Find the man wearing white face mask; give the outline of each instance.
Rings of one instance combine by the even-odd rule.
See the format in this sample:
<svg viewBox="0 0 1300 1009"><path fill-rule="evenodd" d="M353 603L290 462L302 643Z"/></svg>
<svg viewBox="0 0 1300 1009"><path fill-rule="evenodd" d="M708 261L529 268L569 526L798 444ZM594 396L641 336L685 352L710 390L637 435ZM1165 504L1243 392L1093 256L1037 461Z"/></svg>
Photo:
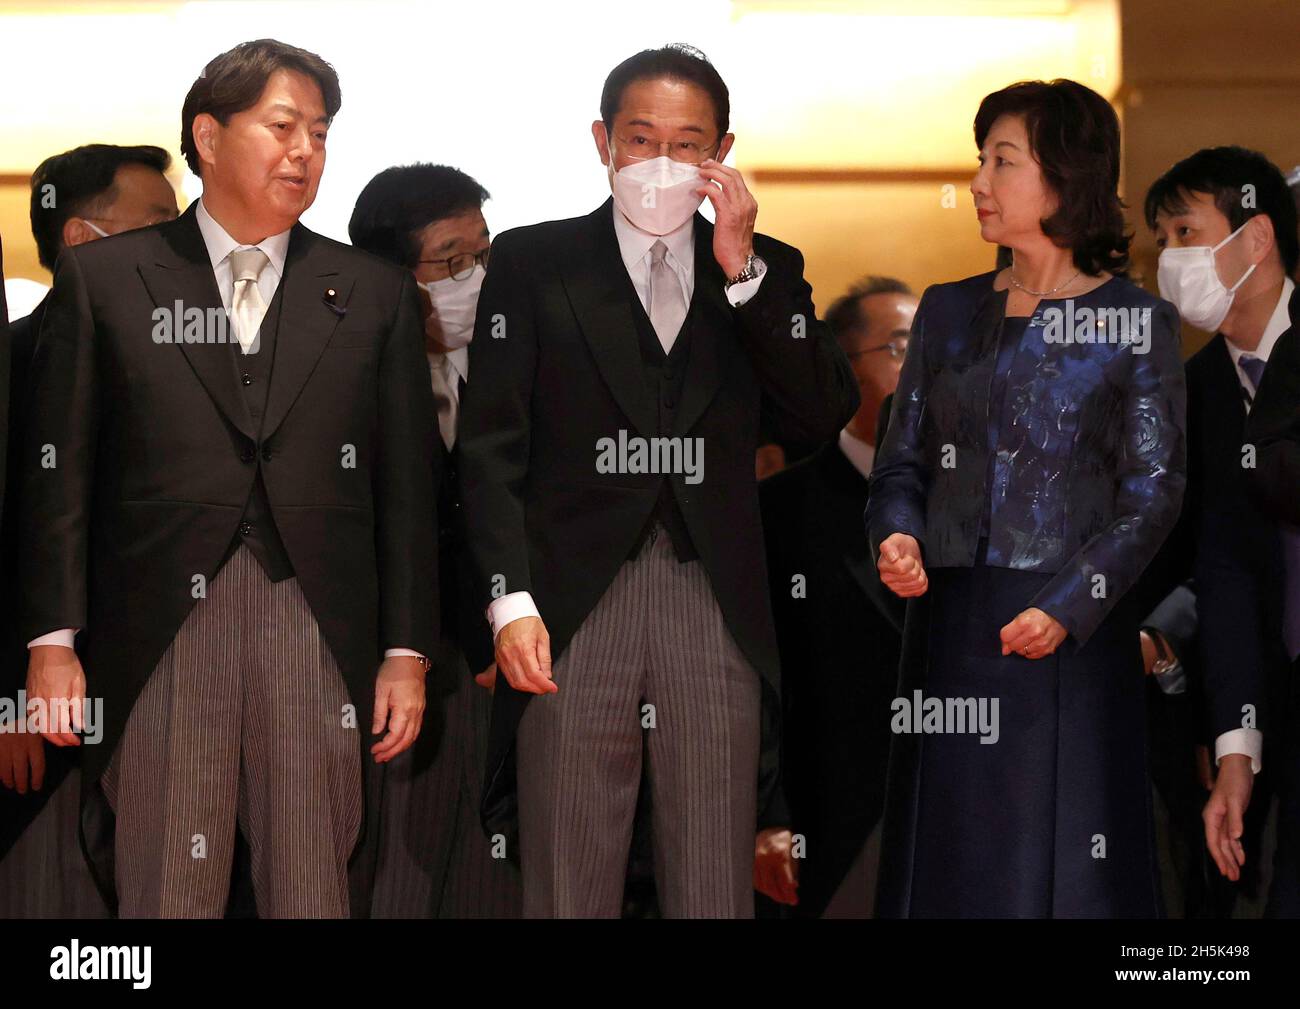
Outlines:
<svg viewBox="0 0 1300 1009"><path fill-rule="evenodd" d="M495 679L491 637L473 598L456 475L459 460L458 429L461 397L469 377L468 347L473 336L477 303L488 260L490 234L481 209L490 194L472 177L448 165L416 164L386 169L369 182L359 196L348 227L354 245L410 270L419 284L430 376L442 439L439 493L439 604L442 638L430 670L425 726L413 748L386 766L374 869L372 917L517 918L520 906L519 873L514 863L493 855L492 843L480 829L477 798L481 790L491 708L490 688Z"/></svg>
<svg viewBox="0 0 1300 1009"><path fill-rule="evenodd" d="M1300 914L1300 712L1293 689L1300 653L1300 530L1263 513L1248 496L1247 479L1255 458L1246 423L1258 395L1272 388L1270 356L1300 318L1300 297L1291 278L1300 259L1295 206L1280 171L1261 155L1238 147L1204 149L1179 162L1154 183L1146 197L1145 215L1161 250L1158 273L1161 294L1175 304L1190 325L1217 333L1186 365L1188 396L1188 484L1182 521L1192 547L1187 570L1196 580L1199 646L1218 770L1213 792L1203 814L1207 846L1222 875L1238 881L1249 858L1258 861L1257 828L1267 810L1270 787L1279 795L1278 844L1267 914L1288 917ZM1266 767L1251 819L1245 819L1258 773Z"/></svg>
<svg viewBox="0 0 1300 1009"><path fill-rule="evenodd" d="M760 732L760 696L779 697L779 663L769 600L754 471L761 413L773 432L817 442L835 438L858 406L858 394L848 362L815 311L797 250L753 231L758 207L739 172L723 164L731 147L728 89L707 58L676 44L632 55L608 75L592 132L613 196L588 216L518 229L498 236L478 312L460 428L462 496L483 606L493 629L498 669L482 817L489 833L510 834L517 814L526 917L612 917L619 913L643 758L652 792L657 895L667 917L752 917L754 837L773 780L773 734ZM707 197L717 218L713 225L695 211Z"/></svg>

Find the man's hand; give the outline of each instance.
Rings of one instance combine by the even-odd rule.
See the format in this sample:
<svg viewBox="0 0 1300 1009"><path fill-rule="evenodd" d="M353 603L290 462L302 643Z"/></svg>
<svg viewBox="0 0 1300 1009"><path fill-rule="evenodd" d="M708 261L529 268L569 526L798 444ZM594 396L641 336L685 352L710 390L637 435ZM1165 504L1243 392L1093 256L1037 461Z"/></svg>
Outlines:
<svg viewBox="0 0 1300 1009"><path fill-rule="evenodd" d="M474 676L475 683L486 689L493 694L497 676L497 664L494 662L484 670Z"/></svg>
<svg viewBox="0 0 1300 1009"><path fill-rule="evenodd" d="M552 679L550 637L540 617L520 617L508 623L497 634L495 646L497 668L504 674L509 685L519 691L537 694L554 693L559 689Z"/></svg>
<svg viewBox="0 0 1300 1009"><path fill-rule="evenodd" d="M882 583L897 595L903 598L915 597L923 594L928 586L928 578L924 570L919 543L913 536L902 533L893 533L880 544L878 569Z"/></svg>
<svg viewBox="0 0 1300 1009"><path fill-rule="evenodd" d="M1061 623L1040 609L1031 607L1023 611L1000 630L1003 656L1016 652L1030 659L1042 658L1052 654L1066 638L1068 632Z"/></svg>
<svg viewBox="0 0 1300 1009"><path fill-rule="evenodd" d="M414 656L399 655L386 658L381 665L376 680L374 713L371 732L377 735L387 727L387 734L370 748L376 763L388 762L411 746L420 732L425 705L425 673L422 662Z"/></svg>
<svg viewBox="0 0 1300 1009"><path fill-rule="evenodd" d="M798 865L792 854L792 832L787 828L766 828L756 835L753 874L754 888L774 901L791 906L798 904Z"/></svg>
<svg viewBox="0 0 1300 1009"><path fill-rule="evenodd" d="M1148 631L1142 630L1140 634L1140 641L1145 675L1151 675L1158 655L1154 640Z"/></svg>
<svg viewBox="0 0 1300 1009"><path fill-rule="evenodd" d="M45 767L42 739L40 735L28 732L0 732L0 785L25 795L29 790L38 791L42 788Z"/></svg>
<svg viewBox="0 0 1300 1009"><path fill-rule="evenodd" d="M726 277L731 278L744 269L749 255L753 254L753 236L757 210L756 200L748 190L740 172L712 159L707 159L699 165L700 175L711 183L696 191L710 200L715 212L714 239L714 254Z"/></svg>
<svg viewBox="0 0 1300 1009"><path fill-rule="evenodd" d="M1207 848L1222 875L1235 882L1240 878L1240 866L1245 865L1245 853L1240 841L1243 831L1243 817L1249 803L1253 787L1253 774L1250 757L1244 754L1227 754L1220 760L1213 790L1203 812Z"/></svg>
<svg viewBox="0 0 1300 1009"><path fill-rule="evenodd" d="M30 648L26 691L29 704L35 699L43 699L48 722L40 727L43 738L57 746L76 746L81 744L74 730L82 730L86 682L83 669L74 649L60 645L43 645Z"/></svg>

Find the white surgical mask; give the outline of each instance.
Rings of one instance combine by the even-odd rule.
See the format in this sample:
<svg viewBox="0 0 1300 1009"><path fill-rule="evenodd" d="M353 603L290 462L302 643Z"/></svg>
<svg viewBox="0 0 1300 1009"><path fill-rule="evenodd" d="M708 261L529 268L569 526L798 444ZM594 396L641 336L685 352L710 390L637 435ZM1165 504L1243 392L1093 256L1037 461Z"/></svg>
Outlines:
<svg viewBox="0 0 1300 1009"><path fill-rule="evenodd" d="M1237 290L1255 270L1257 264L1252 264L1231 288L1225 287L1217 274L1215 253L1244 230L1244 224L1217 245L1163 249L1158 258L1158 286L1162 297L1174 304L1185 321L1204 331L1215 333L1228 313Z"/></svg>
<svg viewBox="0 0 1300 1009"><path fill-rule="evenodd" d="M110 237L108 233L104 231L89 220L82 218L83 222L102 238Z"/></svg>
<svg viewBox="0 0 1300 1009"><path fill-rule="evenodd" d="M468 345L472 339L477 305L485 271L482 265L476 263L470 276L460 280L450 277L436 281L419 284L428 294L434 310L426 322L426 329L429 335L450 350L462 348Z"/></svg>
<svg viewBox="0 0 1300 1009"><path fill-rule="evenodd" d="M676 230L689 220L704 199L697 192L704 184L697 165L678 163L665 155L644 161L633 162L615 173L612 160L608 168L614 200L618 208L633 225L651 234L664 235Z"/></svg>

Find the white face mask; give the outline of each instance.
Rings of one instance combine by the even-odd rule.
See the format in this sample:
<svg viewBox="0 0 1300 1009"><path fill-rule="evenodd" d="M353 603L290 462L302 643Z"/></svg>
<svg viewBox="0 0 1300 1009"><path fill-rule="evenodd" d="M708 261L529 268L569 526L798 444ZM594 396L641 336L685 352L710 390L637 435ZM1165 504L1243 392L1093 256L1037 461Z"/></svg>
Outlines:
<svg viewBox="0 0 1300 1009"><path fill-rule="evenodd" d="M679 163L666 156L660 156L649 160L631 163L615 173L612 160L608 168L614 200L618 208L633 225L651 234L664 235L676 230L690 219L704 198L695 191L705 185L697 165Z"/></svg>
<svg viewBox="0 0 1300 1009"><path fill-rule="evenodd" d="M434 310L426 322L426 334L450 350L463 348L472 341L477 304L485 273L483 266L476 263L470 276L460 280L450 277L441 280L419 284L428 294Z"/></svg>
<svg viewBox="0 0 1300 1009"><path fill-rule="evenodd" d="M1184 320L1199 329L1209 332L1216 332L1231 307L1236 291L1254 271L1257 264L1252 264L1231 288L1225 287L1217 274L1215 253L1244 230L1245 223L1217 245L1163 249L1158 258L1158 286L1162 297L1174 304Z"/></svg>
<svg viewBox="0 0 1300 1009"><path fill-rule="evenodd" d="M82 218L84 223L102 238L110 237L109 233L105 232L89 220Z"/></svg>

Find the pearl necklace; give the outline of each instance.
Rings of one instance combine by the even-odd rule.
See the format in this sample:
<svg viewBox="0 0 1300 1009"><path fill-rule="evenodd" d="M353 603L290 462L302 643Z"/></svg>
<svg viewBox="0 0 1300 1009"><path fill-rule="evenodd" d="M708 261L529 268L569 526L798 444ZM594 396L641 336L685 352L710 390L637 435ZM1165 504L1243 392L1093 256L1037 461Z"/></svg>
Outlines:
<svg viewBox="0 0 1300 1009"><path fill-rule="evenodd" d="M1013 265L1009 272L1009 278L1011 283L1019 289L1027 293L1036 297L1045 297L1069 286L1076 279L1080 276L1081 271L1077 270L1068 280L1054 288L1046 291L1036 291L1031 289L1020 283L1015 274Z"/></svg>

